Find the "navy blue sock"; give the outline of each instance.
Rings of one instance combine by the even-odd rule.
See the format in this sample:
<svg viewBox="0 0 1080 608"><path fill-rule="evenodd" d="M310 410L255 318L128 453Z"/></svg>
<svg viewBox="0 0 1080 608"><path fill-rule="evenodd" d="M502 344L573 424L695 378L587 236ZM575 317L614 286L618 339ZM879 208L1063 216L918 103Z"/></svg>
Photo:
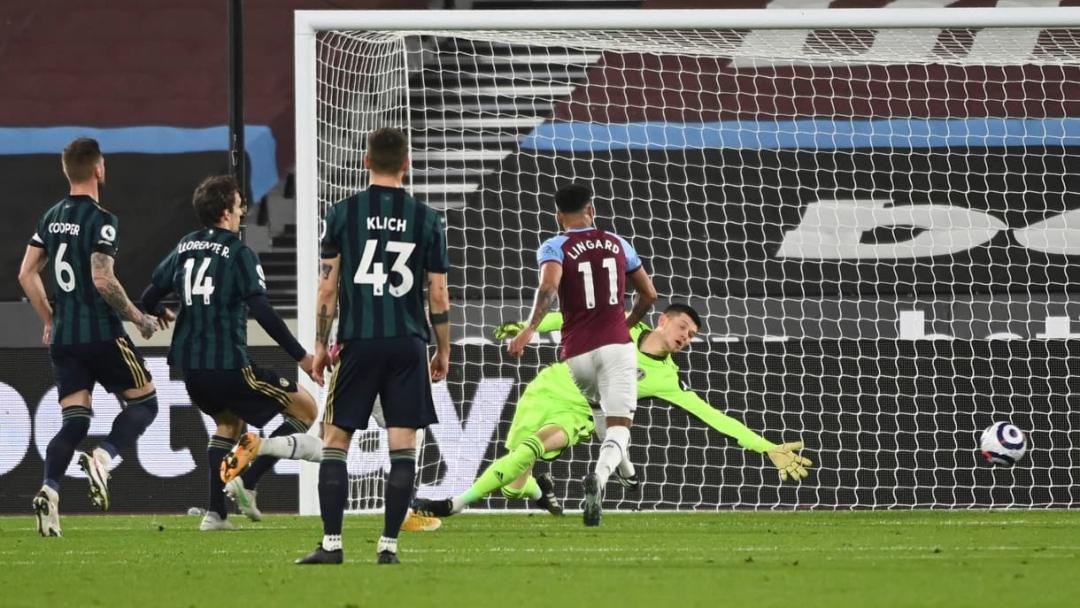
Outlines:
<svg viewBox="0 0 1080 608"><path fill-rule="evenodd" d="M158 407L156 392L151 392L150 394L127 401L126 405L121 413L114 419L110 433L106 439L98 446L114 457L122 450L132 447L136 441L153 421L157 415Z"/></svg>
<svg viewBox="0 0 1080 608"><path fill-rule="evenodd" d="M347 499L348 484L346 462L346 450L324 447L320 466L319 479L319 493L324 531L324 535L341 535L343 517Z"/></svg>
<svg viewBox="0 0 1080 608"><path fill-rule="evenodd" d="M70 406L62 409L62 425L60 429L48 445L46 452L44 484L58 491L60 483L78 445L87 436L90 425L92 413L90 408L80 406Z"/></svg>
<svg viewBox="0 0 1080 608"><path fill-rule="evenodd" d="M260 456L253 461L241 475L245 488L249 490L253 490L261 478L278 462L279 458L264 456ZM306 432L309 428L301 421L286 415L283 422L269 437L276 437Z"/></svg>
<svg viewBox="0 0 1080 608"><path fill-rule="evenodd" d="M414 485L416 449L401 449L389 451L391 465L387 477L385 491L384 522L383 536L387 538L397 538L402 524L406 516L414 491Z"/></svg>
<svg viewBox="0 0 1080 608"><path fill-rule="evenodd" d="M231 438L214 435L209 439L207 450L209 473L209 497L208 510L215 512L223 519L227 516L224 489L224 484L221 480L220 473L221 462L232 448L235 442Z"/></svg>

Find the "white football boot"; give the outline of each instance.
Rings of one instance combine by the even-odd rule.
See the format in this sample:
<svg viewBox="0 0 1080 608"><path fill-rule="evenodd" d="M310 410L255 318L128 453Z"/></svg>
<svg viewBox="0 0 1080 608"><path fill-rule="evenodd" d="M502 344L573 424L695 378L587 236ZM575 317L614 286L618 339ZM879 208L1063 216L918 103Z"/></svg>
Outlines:
<svg viewBox="0 0 1080 608"><path fill-rule="evenodd" d="M205 514L199 526L199 531L228 531L240 529L228 519L222 519L216 512L210 511Z"/></svg>
<svg viewBox="0 0 1080 608"><path fill-rule="evenodd" d="M246 489L241 477L235 477L225 485L224 491L227 495L237 506L240 512L250 520L256 522L262 520L262 515L256 504L257 491Z"/></svg>
<svg viewBox="0 0 1080 608"><path fill-rule="evenodd" d="M57 492L50 487L43 486L32 502L36 518L38 531L42 537L62 537L59 519L59 497Z"/></svg>
<svg viewBox="0 0 1080 608"><path fill-rule="evenodd" d="M110 477L108 470L111 459L108 453L97 447L92 454L80 452L78 458L79 465L86 475L89 483L89 497L94 505L104 512L110 508L110 499L108 489L108 481Z"/></svg>

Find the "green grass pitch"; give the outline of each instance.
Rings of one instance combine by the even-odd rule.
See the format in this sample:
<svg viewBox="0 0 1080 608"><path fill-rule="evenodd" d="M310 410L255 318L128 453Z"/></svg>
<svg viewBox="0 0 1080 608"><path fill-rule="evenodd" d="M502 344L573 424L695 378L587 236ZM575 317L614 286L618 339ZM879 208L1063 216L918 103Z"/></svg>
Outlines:
<svg viewBox="0 0 1080 608"><path fill-rule="evenodd" d="M684 514L607 514L600 529L584 529L577 515L556 518L541 514L465 515L447 519L439 532L402 534L400 566L377 566L374 561L375 542L381 530L380 516L346 517L344 566L300 567L290 562L313 548L322 534L319 519L271 515L258 524L244 522L241 532L199 533L197 516L65 516L63 539L38 538L32 516L0 518L0 606L32 606L154 606L258 608L273 606L324 608L382 606L535 606L750 607L943 606L1080 606L1080 511L1014 511L706 513Z"/></svg>

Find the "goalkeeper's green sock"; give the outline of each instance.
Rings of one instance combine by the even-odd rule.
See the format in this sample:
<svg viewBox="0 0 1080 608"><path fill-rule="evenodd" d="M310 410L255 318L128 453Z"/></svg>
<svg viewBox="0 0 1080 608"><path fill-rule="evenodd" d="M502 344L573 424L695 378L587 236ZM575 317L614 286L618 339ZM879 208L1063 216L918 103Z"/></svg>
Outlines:
<svg viewBox="0 0 1080 608"><path fill-rule="evenodd" d="M543 455L544 450L542 442L535 436L530 436L520 445L508 454L498 459L489 466L466 492L453 499L454 512L459 512L466 506L482 498L493 491L509 484L523 473L538 459ZM535 485L535 480L529 479Z"/></svg>
<svg viewBox="0 0 1080 608"><path fill-rule="evenodd" d="M521 488L513 488L505 485L502 489L502 495L508 499L518 499L537 500L542 496L542 492L535 478L530 475L525 485Z"/></svg>

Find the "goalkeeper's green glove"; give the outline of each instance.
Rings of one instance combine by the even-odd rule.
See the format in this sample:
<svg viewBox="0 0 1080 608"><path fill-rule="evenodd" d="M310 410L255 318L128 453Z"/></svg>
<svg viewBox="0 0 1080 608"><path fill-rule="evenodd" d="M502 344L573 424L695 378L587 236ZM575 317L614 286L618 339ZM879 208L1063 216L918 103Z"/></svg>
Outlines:
<svg viewBox="0 0 1080 608"><path fill-rule="evenodd" d="M526 324L524 321L516 321L518 322L505 323L496 327L493 332L493 338L497 341L501 341L508 338L512 338L516 336L525 328Z"/></svg>
<svg viewBox="0 0 1080 608"><path fill-rule="evenodd" d="M785 443L767 451L766 454L778 470L781 481L787 481L789 477L796 481L808 477L807 467L814 465L811 460L798 454L797 450L803 449L803 442L798 442Z"/></svg>

